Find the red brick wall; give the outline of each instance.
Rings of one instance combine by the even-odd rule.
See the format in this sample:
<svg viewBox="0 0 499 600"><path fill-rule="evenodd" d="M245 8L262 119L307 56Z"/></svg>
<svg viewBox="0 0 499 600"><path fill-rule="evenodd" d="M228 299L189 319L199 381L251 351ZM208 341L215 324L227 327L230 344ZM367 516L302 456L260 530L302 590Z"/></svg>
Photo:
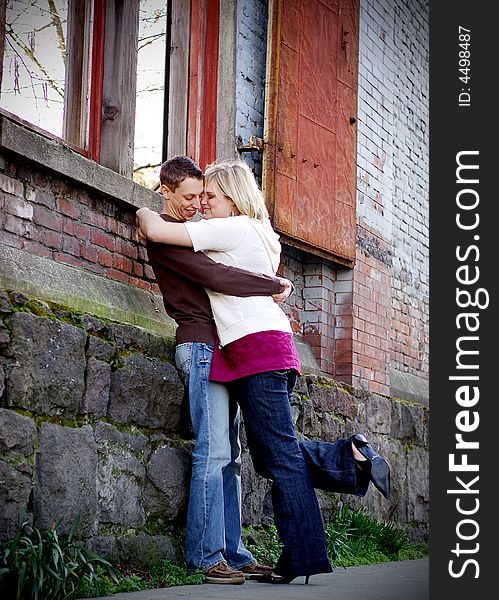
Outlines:
<svg viewBox="0 0 499 600"><path fill-rule="evenodd" d="M342 381L382 394L389 395L389 371L392 329L391 306L391 255L389 246L364 228L358 227L358 238L357 261L354 269L340 269L328 261L308 255L294 248L284 247L281 264L281 274L293 280L295 285L295 291L284 307L291 321L293 331L312 348L321 370ZM404 342L400 341L400 348L405 349Z"/></svg>
<svg viewBox="0 0 499 600"><path fill-rule="evenodd" d="M393 326L392 331L391 358L392 364L405 366L408 372L413 374L427 376L429 371L428 354L429 337L428 330L428 306L424 301L414 298L408 303L404 294L394 289L392 302Z"/></svg>
<svg viewBox="0 0 499 600"><path fill-rule="evenodd" d="M378 393L389 395L389 372L392 323L391 304L391 253L389 245L364 227L358 227L357 236L357 260L354 272L353 299L354 310L353 315L353 378L352 383Z"/></svg>
<svg viewBox="0 0 499 600"><path fill-rule="evenodd" d="M147 256L144 247L135 241L134 214L136 210L91 191L87 191L54 176L42 173L27 163L4 161L4 172L0 174L0 244L17 248L63 263L99 274L143 289L158 291L152 270L147 263Z"/></svg>
<svg viewBox="0 0 499 600"><path fill-rule="evenodd" d="M295 292L283 307L289 318L294 332L305 342L310 345L322 371L331 375L340 380L350 383L352 379L353 342L352 337L353 315L352 270L338 269L331 263L290 247L283 247L280 273L294 282Z"/></svg>

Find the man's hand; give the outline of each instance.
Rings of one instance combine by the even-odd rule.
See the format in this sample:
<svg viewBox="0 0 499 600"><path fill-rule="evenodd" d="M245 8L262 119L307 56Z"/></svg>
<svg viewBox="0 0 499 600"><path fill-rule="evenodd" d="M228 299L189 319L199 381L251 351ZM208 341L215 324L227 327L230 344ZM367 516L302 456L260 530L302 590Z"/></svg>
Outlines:
<svg viewBox="0 0 499 600"><path fill-rule="evenodd" d="M286 300L294 290L294 286L290 280L283 278L279 280L280 285L284 287L283 291L277 294L272 295L273 300L277 303L280 303Z"/></svg>

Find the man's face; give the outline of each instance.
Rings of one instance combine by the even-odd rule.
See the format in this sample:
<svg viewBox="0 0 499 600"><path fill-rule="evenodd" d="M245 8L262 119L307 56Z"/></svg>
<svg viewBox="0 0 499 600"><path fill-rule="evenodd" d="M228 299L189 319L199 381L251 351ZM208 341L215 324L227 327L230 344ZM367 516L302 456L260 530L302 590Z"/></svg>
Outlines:
<svg viewBox="0 0 499 600"><path fill-rule="evenodd" d="M178 220L187 221L192 219L200 209L200 201L203 194L204 185L202 180L191 178L185 178L173 192L167 185L163 184L161 188L162 193L165 200L164 207L164 212L170 216Z"/></svg>

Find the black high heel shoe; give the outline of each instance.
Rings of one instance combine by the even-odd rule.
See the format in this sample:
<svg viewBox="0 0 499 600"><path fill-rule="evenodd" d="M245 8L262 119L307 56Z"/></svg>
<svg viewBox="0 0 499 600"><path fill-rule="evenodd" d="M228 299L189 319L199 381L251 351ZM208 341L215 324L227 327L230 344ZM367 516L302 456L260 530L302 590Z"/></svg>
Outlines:
<svg viewBox="0 0 499 600"><path fill-rule="evenodd" d="M374 485L382 494L386 498L388 498L390 493L390 468L388 463L384 458L377 454L369 444L366 438L361 434L355 434L352 438L353 443L359 451L370 463L370 479ZM362 470L364 461L355 460L359 467Z"/></svg>
<svg viewBox="0 0 499 600"><path fill-rule="evenodd" d="M280 584L288 584L290 583L299 576L290 576L288 577L279 575L273 572L271 573L262 575L261 577L254 580L263 583ZM309 582L310 575L305 575L305 584L308 584Z"/></svg>

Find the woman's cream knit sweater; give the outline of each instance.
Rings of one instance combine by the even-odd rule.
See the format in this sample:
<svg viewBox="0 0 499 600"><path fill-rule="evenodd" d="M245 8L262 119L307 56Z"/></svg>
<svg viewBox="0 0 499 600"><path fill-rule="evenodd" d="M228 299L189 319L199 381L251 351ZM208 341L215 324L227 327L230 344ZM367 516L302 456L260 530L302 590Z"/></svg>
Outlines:
<svg viewBox="0 0 499 600"><path fill-rule="evenodd" d="M269 221L263 223L245 216L218 218L185 223L195 251L204 251L214 260L223 264L237 267L253 272L274 276L279 265L281 248L278 235L274 232ZM256 296L243 298L217 293L207 289L221 345L224 346L246 335L262 331L275 330L292 332L287 316L271 297Z"/></svg>

